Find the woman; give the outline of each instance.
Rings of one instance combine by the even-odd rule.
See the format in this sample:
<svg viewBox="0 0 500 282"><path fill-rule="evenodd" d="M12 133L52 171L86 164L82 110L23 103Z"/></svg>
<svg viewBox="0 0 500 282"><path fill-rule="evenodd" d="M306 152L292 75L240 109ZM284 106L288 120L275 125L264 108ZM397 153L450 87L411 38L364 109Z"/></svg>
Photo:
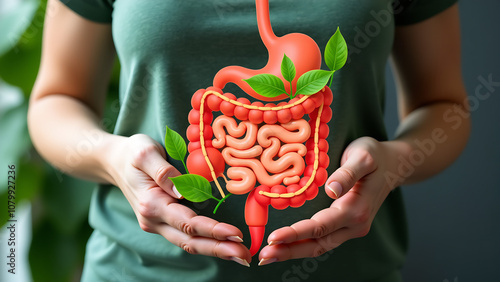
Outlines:
<svg viewBox="0 0 500 282"><path fill-rule="evenodd" d="M297 31L310 35L322 48L339 25L347 41L350 53L348 63L335 76L332 88L334 96L330 138L330 176L322 193L299 209L270 212L266 245L259 253L259 267L244 268L234 265L232 261L248 266L252 259L243 239L248 238L243 220L244 198L235 197L223 205L215 217L208 205L193 205L183 200L167 178L179 175L182 165L168 157L161 145L166 125L178 132L185 132L191 96L197 89L209 87L214 74L224 66L235 64L260 69L265 63L267 54L258 36L254 0L214 1L64 1L50 0L46 19L41 67L31 98L29 113L29 128L34 144L44 158L65 172L100 183L92 199L89 221L95 230L88 243L82 281L223 281L227 279L276 281L326 280L343 281L401 281L399 270L404 260L407 238L401 191L397 186L423 180L447 167L462 152L469 134L469 120L449 119L450 109L467 110L460 68L460 44L458 10L456 1L340 1L298 1L272 0L270 5L272 23L277 36ZM383 123L385 65L390 53L396 74L401 122L394 140L388 141ZM99 125L103 110L108 80L116 53L121 63L120 99L121 107L114 134L106 133ZM68 151L78 152L79 158L68 158Z"/></svg>

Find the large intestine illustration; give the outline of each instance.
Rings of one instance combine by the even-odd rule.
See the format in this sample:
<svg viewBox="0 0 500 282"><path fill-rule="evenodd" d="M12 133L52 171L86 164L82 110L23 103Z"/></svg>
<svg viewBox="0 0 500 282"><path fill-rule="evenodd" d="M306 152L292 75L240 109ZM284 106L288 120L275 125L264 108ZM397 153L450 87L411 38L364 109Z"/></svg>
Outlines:
<svg viewBox="0 0 500 282"><path fill-rule="evenodd" d="M199 175L216 184L223 198L225 196L219 178L225 182L225 189L230 193L239 195L248 194L245 206L245 218L251 237L250 251L252 256L258 252L262 243L268 218L269 205L279 210L290 207L297 208L303 205L305 201L314 199L318 193L318 188L326 183L329 160L328 153L329 145L326 139L329 134L328 122L332 119L331 105L333 98L332 92L328 86L321 86L320 90L311 95L294 95L287 101L282 101L292 89L297 89L298 79L303 74L321 67L321 52L314 40L307 35L294 33L278 37L273 32L270 20L268 0L256 0L257 20L259 33L269 53L268 63L261 70L252 70L237 66L229 66L220 70L214 77L213 86L195 92L191 100L192 109L188 117L189 125L186 134L189 141L186 165L189 173ZM282 73L282 58L286 55L294 62L297 76L285 87L287 92L273 97L260 95L244 80L259 74L272 74L284 80ZM259 101L251 102L245 98L226 93L222 89L229 83L233 83Z"/></svg>
<svg viewBox="0 0 500 282"><path fill-rule="evenodd" d="M330 105L332 101L332 93L328 87L311 96L302 96L276 105L271 103L264 105L260 102L249 103L245 98L236 98L231 94L212 88L198 90L192 98L193 109L191 110L187 135L189 142L187 164L189 172L200 175L220 186L216 178L223 176L225 165L228 164L226 190L237 195L249 193L245 209L245 218L250 231L252 244L250 250L252 256L259 250L263 238L268 216L268 205L280 210L289 207L301 207L306 200L312 200L318 193L318 187L323 185L327 178L327 168L329 164L327 137L329 133L327 122L333 117ZM213 111L221 111L222 115L213 120ZM309 121L303 118L308 115Z"/></svg>

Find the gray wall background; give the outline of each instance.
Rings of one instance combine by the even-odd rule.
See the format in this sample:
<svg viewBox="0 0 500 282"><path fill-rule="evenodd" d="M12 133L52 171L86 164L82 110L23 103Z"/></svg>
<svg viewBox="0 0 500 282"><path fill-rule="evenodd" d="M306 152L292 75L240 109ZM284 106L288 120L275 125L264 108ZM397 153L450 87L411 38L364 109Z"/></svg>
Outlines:
<svg viewBox="0 0 500 282"><path fill-rule="evenodd" d="M410 226L410 246L409 255L403 273L406 282L431 282L500 281L500 160L500 0L464 0L459 2L461 15L463 75L467 89L472 112L472 130L471 137L465 151L455 163L441 174L419 184L403 187ZM386 119L390 132L394 132L397 124L397 117L394 88L391 75L388 80L387 115ZM481 84L481 77L488 81L489 76L497 85L490 88L482 87L477 96L476 88Z"/></svg>

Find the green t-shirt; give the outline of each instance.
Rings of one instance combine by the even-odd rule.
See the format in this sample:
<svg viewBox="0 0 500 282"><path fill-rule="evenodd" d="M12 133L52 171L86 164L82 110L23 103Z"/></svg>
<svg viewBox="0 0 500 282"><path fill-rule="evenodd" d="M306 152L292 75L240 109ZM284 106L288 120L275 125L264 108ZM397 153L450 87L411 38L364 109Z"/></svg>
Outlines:
<svg viewBox="0 0 500 282"><path fill-rule="evenodd" d="M120 98L121 107L115 130L116 134L126 136L144 132L162 144L166 125L185 136L191 96L197 89L210 87L217 71L228 65L239 65L255 69L263 67L267 60L267 52L258 34L254 0L210 0L196 1L150 0L146 1L124 0L68 0L63 2L80 15L94 21L112 24L113 37L121 65ZM190 255L160 236L142 231L130 206L118 188L101 184L96 190L92 199L89 221L95 230L88 243L83 277L83 281L340 281L401 281L399 271L404 261L407 245L407 230L401 190L397 189L390 194L380 209L367 236L348 241L336 249L317 258L309 258L256 267L256 256L250 269L232 262L204 256ZM339 26L348 44L350 53L348 63L335 74L333 86L333 118L329 124L330 164L327 172L331 173L337 168L344 148L353 140L362 136L370 136L380 140L387 140L384 124L385 67L393 42L395 25L416 23L437 14L453 4L457 0L417 0L413 1L369 0L348 1L332 0L270 0L270 10L273 29L277 36L295 32L305 33L314 39L323 51L327 41ZM329 206L332 201L321 188L318 196L298 209L290 208L280 211L271 208L265 237L275 229L312 216L316 212ZM246 196L232 196L230 200L223 204L215 216L211 214L215 203L187 204L198 213L238 226L244 233L244 239L250 240L244 220L244 205ZM223 90L241 96L241 92L232 85ZM170 162L183 171L181 163L168 158Z"/></svg>

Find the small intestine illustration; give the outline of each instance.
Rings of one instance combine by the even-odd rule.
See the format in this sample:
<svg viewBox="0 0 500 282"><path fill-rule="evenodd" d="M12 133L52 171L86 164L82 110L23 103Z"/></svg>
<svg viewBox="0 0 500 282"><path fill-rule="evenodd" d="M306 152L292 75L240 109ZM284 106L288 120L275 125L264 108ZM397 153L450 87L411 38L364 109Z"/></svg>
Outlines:
<svg viewBox="0 0 500 282"><path fill-rule="evenodd" d="M215 184L224 200L225 194L219 178L224 180L226 189L229 193L239 195L248 194L245 206L245 221L249 228L251 239L250 251L252 256L258 252L262 243L268 218L269 206L281 211L289 207L297 208L316 197L320 186L324 185L328 177L327 168L329 164L329 145L326 139L330 133L327 123L332 119L332 92L326 84L327 80L311 93L302 94L297 90L305 83L299 81L310 72L318 71L321 65L321 52L314 40L307 35L295 33L277 37L272 30L269 12L269 0L256 0L257 21L260 36L269 53L268 63L261 70L252 70L237 66L229 66L220 70L214 77L213 86L195 92L191 100L192 109L188 115L189 126L186 133L189 143L187 149L189 153L185 165L190 174L198 175ZM261 95L248 80L262 74L273 75L283 87L283 92L278 91L276 95ZM252 103L248 99L227 93L222 90L228 83L234 83L249 95L258 100ZM283 74L284 57L293 62L293 78ZM331 77L334 69L326 74ZM310 79L310 85L318 82ZM294 95L293 89L298 91Z"/></svg>

